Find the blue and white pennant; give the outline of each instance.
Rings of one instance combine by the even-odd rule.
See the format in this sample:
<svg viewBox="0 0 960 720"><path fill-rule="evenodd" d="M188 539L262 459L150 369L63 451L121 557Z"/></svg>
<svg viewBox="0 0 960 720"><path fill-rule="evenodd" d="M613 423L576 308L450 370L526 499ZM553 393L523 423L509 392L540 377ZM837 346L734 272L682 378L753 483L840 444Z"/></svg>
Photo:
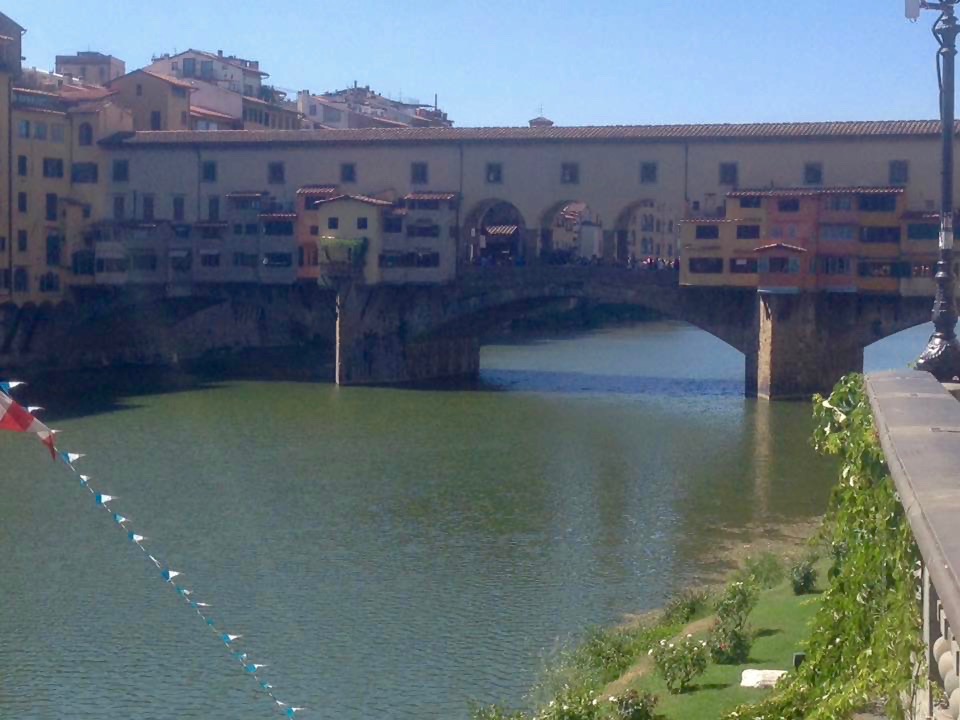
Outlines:
<svg viewBox="0 0 960 720"><path fill-rule="evenodd" d="M233 646L243 635L224 632L209 614L210 604L193 599L191 590L173 581L185 573L171 568L149 552L143 544L147 537L137 533L130 528L132 524L130 519L108 506L119 497L96 491L91 484L91 477L80 472L74 465L85 456L79 453L63 452L53 448L53 435L57 432L41 425L46 433L41 439L51 450L51 454L75 474L81 486L87 490L93 498L95 507L105 510L109 513L114 523L126 531L128 540L138 547L159 572L164 583L172 586L177 594L221 640L246 674L251 675L258 684L258 688L272 700L276 711L286 718L293 718L306 708L291 705L278 698L271 683L260 677L260 672L267 664L250 662L247 653L234 651ZM0 391L9 398L12 390L24 383L16 381L0 381ZM30 406L26 410L31 416L44 408Z"/></svg>

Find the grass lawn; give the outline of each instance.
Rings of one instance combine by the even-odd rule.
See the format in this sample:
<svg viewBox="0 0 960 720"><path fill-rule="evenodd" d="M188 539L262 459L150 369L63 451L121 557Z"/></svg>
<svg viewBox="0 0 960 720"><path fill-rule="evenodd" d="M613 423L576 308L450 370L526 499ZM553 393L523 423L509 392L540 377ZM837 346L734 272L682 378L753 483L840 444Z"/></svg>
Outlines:
<svg viewBox="0 0 960 720"><path fill-rule="evenodd" d="M710 664L704 674L695 680L691 689L680 695L671 695L660 677L652 670L632 680L627 686L656 694L661 698L657 708L658 716L665 718L711 720L720 717L740 704L756 702L771 691L740 688L741 671L748 668L788 670L792 668L793 653L800 650L800 644L808 636L808 626L819 606L819 594L795 596L788 581L761 593L756 607L750 616L749 623L756 633L749 663L733 666Z"/></svg>

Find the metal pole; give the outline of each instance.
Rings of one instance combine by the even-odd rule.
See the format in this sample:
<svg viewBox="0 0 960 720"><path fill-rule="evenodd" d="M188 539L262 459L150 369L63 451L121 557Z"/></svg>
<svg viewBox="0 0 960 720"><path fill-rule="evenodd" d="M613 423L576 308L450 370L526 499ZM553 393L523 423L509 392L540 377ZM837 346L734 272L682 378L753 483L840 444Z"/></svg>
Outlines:
<svg viewBox="0 0 960 720"><path fill-rule="evenodd" d="M948 381L960 376L960 347L955 330L958 320L954 290L953 259L953 146L954 140L956 39L960 31L954 9L959 0L947 0L937 6L942 15L934 30L941 44L939 53L942 66L942 85L940 98L942 133L941 223L939 242L940 255L935 278L937 287L932 314L935 331L915 364L917 369L931 372L939 381Z"/></svg>

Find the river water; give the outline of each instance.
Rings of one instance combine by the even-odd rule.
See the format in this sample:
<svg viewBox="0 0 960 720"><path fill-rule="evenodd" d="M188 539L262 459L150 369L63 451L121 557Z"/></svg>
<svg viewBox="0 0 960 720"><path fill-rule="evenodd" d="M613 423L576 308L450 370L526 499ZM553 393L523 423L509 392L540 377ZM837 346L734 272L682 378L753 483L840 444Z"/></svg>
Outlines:
<svg viewBox="0 0 960 720"><path fill-rule="evenodd" d="M187 376L118 375L109 382L78 375L64 393L33 386L18 394L24 402L46 400L63 448L88 453L81 466L148 540L145 544L183 577L225 630L245 635L240 642L283 698L311 709L303 718L465 718L469 700L521 704L547 653L572 634L658 605L679 588L717 570L718 548L762 526L808 521L825 509L833 466L809 449L810 406L742 399L743 357L705 333L677 323L648 323L560 338L484 347L478 387L440 390L341 388L318 383L211 382ZM276 715L217 639L173 592L64 467L50 462L40 444L6 433L0 441L0 718L262 718ZM868 349L867 368L902 367L922 345L928 329L919 327Z"/></svg>

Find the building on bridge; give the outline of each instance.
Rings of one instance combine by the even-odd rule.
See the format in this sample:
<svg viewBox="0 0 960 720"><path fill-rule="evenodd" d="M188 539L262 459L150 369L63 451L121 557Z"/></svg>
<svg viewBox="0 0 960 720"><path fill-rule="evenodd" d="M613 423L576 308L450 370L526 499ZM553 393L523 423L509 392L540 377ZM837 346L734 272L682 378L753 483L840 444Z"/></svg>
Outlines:
<svg viewBox="0 0 960 720"><path fill-rule="evenodd" d="M757 288L761 293L827 292L832 293L876 293L890 295L933 295L932 269L936 262L939 215L928 211L907 211L908 199L904 186L825 187L742 189L727 193L723 217L689 218L681 221L681 284L688 286L721 286Z"/></svg>
<svg viewBox="0 0 960 720"><path fill-rule="evenodd" d="M27 282L2 282L2 289L14 303L68 300L73 287L98 283L85 261L74 268L71 259L97 250L93 229L99 222L176 224L179 239L238 241L243 249L223 251L219 266L209 266L212 279L295 282L298 272L251 273L251 268L299 256L298 241L292 229L301 220L300 190L327 187L331 193L389 199L397 206L389 227L403 226L401 237L389 238L393 267L427 248L438 253L440 266L458 269L483 261L509 265L564 261L557 248L568 225L591 235L576 241L605 264L626 264L630 258L685 256L684 272L697 274L696 284L755 285L762 255L753 248L780 243L805 248L809 205L835 202L831 221L817 220L818 243L835 248L837 257L855 260L828 260L816 283L823 286L890 289L882 273L904 273L903 266L884 262L911 262L910 277L898 276L900 292L925 292L926 245L933 237L930 218L938 209L938 122L805 123L780 125L494 128L423 128L301 131L123 132L131 124L110 96L92 102L17 90L6 112L14 156L0 159L18 169L19 155L27 156L27 175L15 174L4 195L15 209L24 191L26 212L16 210L0 234L7 242L1 270L20 269ZM49 265L42 248L47 233L46 196L56 195L58 209L79 208L75 226L63 229L64 246L59 264ZM859 188L882 197L897 195L895 214L860 210L857 192L826 193L825 188ZM59 177L45 177L42 164L72 157L77 167ZM245 206L241 196L252 193L282 219ZM28 231L28 251L10 251L20 230ZM701 219L688 225L697 236L679 238L681 219ZM439 197L443 212L427 209L419 198ZM809 175L809 157L821 158L817 177ZM31 120L31 137L22 137L20 120ZM796 180L821 180L798 193ZM789 196L795 196L802 210L789 211ZM41 284L40 276L51 273L59 280ZM843 245L856 232L855 250Z"/></svg>

